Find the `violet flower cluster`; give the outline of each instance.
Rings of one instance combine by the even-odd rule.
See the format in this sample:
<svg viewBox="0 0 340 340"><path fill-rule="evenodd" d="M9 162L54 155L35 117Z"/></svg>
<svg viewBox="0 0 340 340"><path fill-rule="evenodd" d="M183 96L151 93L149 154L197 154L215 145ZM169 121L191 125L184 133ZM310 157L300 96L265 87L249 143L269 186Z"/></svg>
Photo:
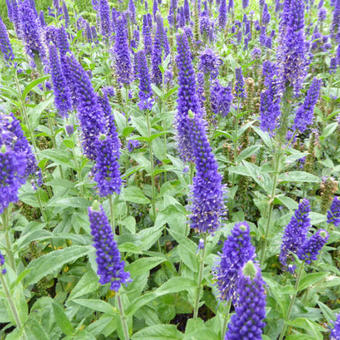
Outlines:
<svg viewBox="0 0 340 340"><path fill-rule="evenodd" d="M4 256L0 251L0 264L1 274L3 275L7 273L5 272L7 272L5 268L3 268L5 264L5 260Z"/></svg>
<svg viewBox="0 0 340 340"><path fill-rule="evenodd" d="M330 208L327 213L327 223L333 223L336 227L340 226L340 201L339 197L335 196L333 200Z"/></svg>
<svg viewBox="0 0 340 340"><path fill-rule="evenodd" d="M214 79L218 76L219 70L220 65L222 64L222 60L209 48L206 49L206 50L201 53L200 57L199 68L205 75L209 75L212 79Z"/></svg>
<svg viewBox="0 0 340 340"><path fill-rule="evenodd" d="M139 98L140 100L138 105L141 110L151 110L154 101L153 98L153 94L151 86L151 82L149 72L148 66L144 51L142 50L137 52L136 56L137 60L137 72L139 80Z"/></svg>
<svg viewBox="0 0 340 340"><path fill-rule="evenodd" d="M296 95L298 94L302 86L302 84L306 75L306 70L308 63L306 56L306 52L304 30L304 0L293 0L295 1L285 0L284 3L284 7L281 19L280 26L279 48L277 57L280 70L279 71L279 75L281 82L281 89L283 93L286 87L292 87Z"/></svg>
<svg viewBox="0 0 340 340"><path fill-rule="evenodd" d="M277 69L275 64L274 64L269 61L265 61L263 64L263 69L264 83L265 89L261 92L260 97L260 126L263 131L267 131L272 135L275 129L278 125L280 114L280 105L279 86L278 81L276 77L276 73Z"/></svg>
<svg viewBox="0 0 340 340"><path fill-rule="evenodd" d="M336 321L335 321L332 329L330 335L330 340L339 340L340 338L340 312L337 316Z"/></svg>
<svg viewBox="0 0 340 340"><path fill-rule="evenodd" d="M205 122L200 116L196 115L190 119L190 138L196 169L196 173L193 182L191 193L192 198L190 222L192 228L197 230L201 233L208 232L212 233L220 227L220 219L224 212L224 196L221 176L218 172L218 165L206 135Z"/></svg>
<svg viewBox="0 0 340 340"><path fill-rule="evenodd" d="M100 278L99 282L103 285L109 283L111 289L117 292L120 288L122 284L125 285L130 281L130 277L129 273L124 271L124 261L121 261L121 257L116 243L107 217L102 206L98 207L90 207L88 211L91 230L91 234L93 238L93 245L96 250L96 261L98 266L97 273Z"/></svg>
<svg viewBox="0 0 340 340"><path fill-rule="evenodd" d="M214 275L218 285L220 299L226 301L232 299L235 303L237 296L236 292L239 278L239 271L249 260L253 260L255 256L255 249L251 242L249 231L249 225L245 222L239 222L241 223L236 223L227 239L224 243L222 253L220 253L220 257L218 265L214 269Z"/></svg>
<svg viewBox="0 0 340 340"><path fill-rule="evenodd" d="M18 200L18 190L26 181L29 176L37 173L38 171L36 160L30 145L24 135L19 122L14 116L13 114L7 115L3 113L0 117L0 214L7 208L9 204Z"/></svg>
<svg viewBox="0 0 340 340"><path fill-rule="evenodd" d="M306 236L310 228L310 220L309 216L310 210L310 205L308 199L303 199L298 208L292 217L290 223L286 226L282 240L281 250L279 258L281 264L292 272L295 270L295 266L287 266L287 261L292 258L292 254L295 253L299 258L307 264L310 264L316 260L322 248L326 243L329 236L327 231L321 229L309 237Z"/></svg>
<svg viewBox="0 0 340 340"><path fill-rule="evenodd" d="M235 97L238 98L245 98L246 96L244 86L244 81L241 68L236 68L235 72L236 76L235 93Z"/></svg>
<svg viewBox="0 0 340 340"><path fill-rule="evenodd" d="M132 68L128 43L127 29L126 24L126 20L123 18L118 18L116 24L116 35L115 40L114 51L113 56L115 64L115 69L119 83L124 84L129 84L131 81Z"/></svg>
<svg viewBox="0 0 340 340"><path fill-rule="evenodd" d="M304 102L297 110L294 122L294 128L298 130L302 133L308 129L313 123L314 113L314 108L316 104L319 97L320 89L322 85L322 80L320 79L314 78L305 98Z"/></svg>
<svg viewBox="0 0 340 340"><path fill-rule="evenodd" d="M70 93L65 77L63 73L58 53L56 46L51 44L49 47L49 68L51 75L53 87L55 98L54 100L55 106L59 114L63 117L67 116L68 111L72 109L71 97Z"/></svg>
<svg viewBox="0 0 340 340"><path fill-rule="evenodd" d="M192 58L186 34L179 34L176 36L177 44L177 54L176 59L178 70L178 81L179 87L178 92L176 122L178 145L180 155L183 161L194 161L193 152L190 139L190 126L188 113L190 111L196 115L201 116L202 112L196 91L196 85L195 74L192 63Z"/></svg>
<svg viewBox="0 0 340 340"><path fill-rule="evenodd" d="M283 266L287 267L288 262L291 258L291 253L297 253L298 249L303 245L306 239L306 235L310 227L310 221L309 214L311 210L309 202L307 199L303 199L291 219L289 223L286 227L282 239L282 243L279 258L280 261Z"/></svg>
<svg viewBox="0 0 340 340"><path fill-rule="evenodd" d="M297 254L300 260L304 261L305 263L310 264L314 261L316 261L319 254L321 250L326 243L328 239L329 235L327 231L322 229L321 229L307 239L300 247L297 252Z"/></svg>
<svg viewBox="0 0 340 340"><path fill-rule="evenodd" d="M9 39L7 29L0 16L0 49L3 55L5 60L10 63L14 59L14 55L11 44Z"/></svg>
<svg viewBox="0 0 340 340"><path fill-rule="evenodd" d="M226 117L230 111L230 109L233 99L232 90L230 86L225 87L220 84L218 80L216 80L213 84L213 85L211 89L211 102L212 110L216 115L219 114L223 116L224 117Z"/></svg>
<svg viewBox="0 0 340 340"><path fill-rule="evenodd" d="M225 340L237 340L244 339L261 340L263 329L265 325L264 321L265 317L265 309L266 303L265 284L259 266L250 260L240 269L239 278L236 291L238 295L238 299L235 308L235 314L233 314L229 323L227 332L225 336Z"/></svg>

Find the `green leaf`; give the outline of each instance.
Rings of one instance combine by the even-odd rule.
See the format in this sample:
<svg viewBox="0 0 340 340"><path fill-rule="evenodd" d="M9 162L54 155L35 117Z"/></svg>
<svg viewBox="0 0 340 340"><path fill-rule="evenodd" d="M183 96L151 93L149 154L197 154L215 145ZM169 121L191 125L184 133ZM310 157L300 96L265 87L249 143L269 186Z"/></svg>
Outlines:
<svg viewBox="0 0 340 340"><path fill-rule="evenodd" d="M312 335L315 339L319 340L323 340L323 336L322 336L321 332L326 330L324 328L314 322L309 320L306 318L298 318L294 320L287 322L288 325L299 328L304 329L308 334Z"/></svg>
<svg viewBox="0 0 340 340"><path fill-rule="evenodd" d="M67 317L64 311L64 310L58 303L54 302L53 301L52 305L55 318L57 324L63 332L64 334L68 335L72 335L74 331L74 329L71 323Z"/></svg>
<svg viewBox="0 0 340 340"><path fill-rule="evenodd" d="M334 312L326 305L320 301L318 301L318 304L322 312L328 323L328 324L332 324L336 318L336 316Z"/></svg>
<svg viewBox="0 0 340 340"><path fill-rule="evenodd" d="M178 331L176 326L174 325L169 325L162 324L158 325L155 325L148 327L145 328L136 333L132 336L132 340L163 340L167 339L172 340L179 340L183 339L183 334L179 331Z"/></svg>
<svg viewBox="0 0 340 340"><path fill-rule="evenodd" d="M153 291L145 294L132 301L126 311L126 316L133 316L138 309L156 299L161 296L172 293L176 293L185 290L196 287L197 283L190 279L182 277L172 277L160 287Z"/></svg>
<svg viewBox="0 0 340 340"><path fill-rule="evenodd" d="M47 206L49 207L68 208L80 208L85 209L89 207L90 203L87 199L79 197L69 197L67 198L63 198L51 199L48 204Z"/></svg>
<svg viewBox="0 0 340 340"><path fill-rule="evenodd" d="M113 315L115 315L119 313L117 309L116 309L110 304L102 300L96 299L74 299L76 300L72 300L72 302L93 310L96 311L102 312L106 314Z"/></svg>
<svg viewBox="0 0 340 340"><path fill-rule="evenodd" d="M304 290L305 289L320 281L325 279L329 274L330 273L324 272L319 272L317 273L310 273L305 275L301 280L298 287L298 291Z"/></svg>
<svg viewBox="0 0 340 340"><path fill-rule="evenodd" d="M92 252L92 247L86 246L77 246L75 245L70 247L59 250L53 251L34 260L28 265L27 269L30 269L30 271L27 275L24 281L25 286L32 285L40 280L44 277L55 272L59 271L65 264L73 262L79 258L87 255L91 250Z"/></svg>
<svg viewBox="0 0 340 340"><path fill-rule="evenodd" d="M239 154L237 158L238 162L239 162L251 156L252 155L257 153L258 151L262 146L260 145L253 145L251 146L250 146L245 149Z"/></svg>
<svg viewBox="0 0 340 340"><path fill-rule="evenodd" d="M135 203L144 204L148 204L150 201L144 194L140 188L136 186L130 186L123 189L121 194L120 197L123 200Z"/></svg>
<svg viewBox="0 0 340 340"><path fill-rule="evenodd" d="M315 183L319 183L321 182L321 178L312 174L302 171L289 171L291 172L287 172L280 174L279 179L280 183L299 182Z"/></svg>
<svg viewBox="0 0 340 340"><path fill-rule="evenodd" d="M27 322L25 325L25 332L28 338L32 340L50 340L50 336L47 334L45 330L42 326L38 321L31 317Z"/></svg>
<svg viewBox="0 0 340 340"><path fill-rule="evenodd" d="M34 80L27 85L24 90L22 94L22 98L25 102L26 97L31 90L36 86L41 83L50 78L50 75L47 75L40 78Z"/></svg>
<svg viewBox="0 0 340 340"><path fill-rule="evenodd" d="M138 259L137 260L127 266L126 269L127 272L130 272L131 277L137 277L147 272L153 268L166 261L166 258L160 257L146 257Z"/></svg>
<svg viewBox="0 0 340 340"><path fill-rule="evenodd" d="M72 158L69 152L67 151L47 149L47 150L40 151L40 153L43 157L48 159L54 162L55 164L64 166L74 168L74 166Z"/></svg>
<svg viewBox="0 0 340 340"><path fill-rule="evenodd" d="M336 122L332 123L331 123L326 126L323 131L321 137L320 135L320 140L323 140L328 137L337 129L338 125L338 123Z"/></svg>
<svg viewBox="0 0 340 340"><path fill-rule="evenodd" d="M88 270L82 277L73 289L68 299L68 301L93 292L97 289L99 285L98 280L99 280L97 275L92 269L88 269Z"/></svg>

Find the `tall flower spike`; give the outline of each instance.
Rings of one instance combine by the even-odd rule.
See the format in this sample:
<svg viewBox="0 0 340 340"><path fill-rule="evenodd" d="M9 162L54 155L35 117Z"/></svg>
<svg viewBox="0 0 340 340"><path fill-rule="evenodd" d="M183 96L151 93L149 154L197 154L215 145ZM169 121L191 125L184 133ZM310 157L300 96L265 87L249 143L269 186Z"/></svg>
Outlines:
<svg viewBox="0 0 340 340"><path fill-rule="evenodd" d="M176 59L178 70L178 79L179 87L178 91L176 123L177 131L179 152L183 161L193 161L193 153L190 138L190 128L188 112L191 111L196 115L202 116L199 100L197 96L195 74L192 63L192 58L186 34L185 33L176 35L177 45L177 54Z"/></svg>
<svg viewBox="0 0 340 340"><path fill-rule="evenodd" d="M68 111L72 109L71 97L61 66L56 46L50 43L49 48L49 64L55 98L54 100L58 113L63 117L67 116Z"/></svg>
<svg viewBox="0 0 340 340"><path fill-rule="evenodd" d="M1 274L3 275L7 273L5 272L7 272L5 268L1 268L4 267L5 263L5 259L2 253L0 251L0 264Z"/></svg>
<svg viewBox="0 0 340 340"><path fill-rule="evenodd" d="M11 202L16 202L18 199L18 190L26 181L29 176L38 172L35 158L30 145L24 135L19 122L12 114L8 115L2 114L0 117L0 215Z"/></svg>
<svg viewBox="0 0 340 340"><path fill-rule="evenodd" d="M34 11L31 6L29 0L25 0L24 2L20 3L19 11L20 19L20 25L23 38L24 39L26 52L33 62L37 56L44 62L46 58L46 52L41 38L40 31L40 22Z"/></svg>
<svg viewBox="0 0 340 340"><path fill-rule="evenodd" d="M131 281L129 273L124 271L124 261L121 261L121 257L116 243L113 236L112 230L107 217L101 205L99 208L99 203L95 202L93 207L90 207L88 211L91 230L91 234L93 238L93 245L96 250L96 261L98 266L97 273L100 278L99 283L104 284L110 283L110 288L115 291L119 290L122 284L126 284Z"/></svg>
<svg viewBox="0 0 340 340"><path fill-rule="evenodd" d="M75 97L75 101L78 111L78 116L82 133L82 145L86 156L90 159L95 160L97 156L96 145L97 138L101 133L105 133L105 120L104 115L98 101L90 80L86 72L72 54L65 55L65 60L64 75L67 75L68 80L67 82L71 87L73 94Z"/></svg>
<svg viewBox="0 0 340 340"><path fill-rule="evenodd" d="M130 50L128 46L128 38L127 33L126 22L124 18L118 18L116 25L116 33L114 49L113 58L114 58L115 66L116 73L118 77L118 81L122 84L128 84L131 82L132 68L130 57Z"/></svg>
<svg viewBox="0 0 340 340"><path fill-rule="evenodd" d="M244 81L242 73L242 69L240 68L236 68L235 73L236 71L236 76L235 93L235 97L238 98L244 98L246 97L244 87Z"/></svg>
<svg viewBox="0 0 340 340"><path fill-rule="evenodd" d="M112 26L110 18L110 8L107 0L100 0L99 7L100 23L101 33L105 38L109 38L111 34L112 30Z"/></svg>
<svg viewBox="0 0 340 340"><path fill-rule="evenodd" d="M223 29L225 28L227 20L227 7L226 0L221 0L220 2L219 15L218 22L220 27Z"/></svg>
<svg viewBox="0 0 340 340"><path fill-rule="evenodd" d="M302 134L306 130L313 124L314 112L314 108L319 97L320 89L322 85L322 80L320 79L314 78L310 87L307 93L304 103L297 110L295 119L294 124L294 128L299 130Z"/></svg>
<svg viewBox="0 0 340 340"><path fill-rule="evenodd" d="M340 313L339 313L331 331L330 338L330 340L339 340L340 338Z"/></svg>
<svg viewBox="0 0 340 340"><path fill-rule="evenodd" d="M239 273L239 278L237 288L238 299L235 308L235 313L231 318L225 338L225 340L238 340L242 339L261 340L264 326L266 300L265 287L264 289L265 283L263 280L260 268L254 262L250 260L242 268Z"/></svg>
<svg viewBox="0 0 340 340"><path fill-rule="evenodd" d="M148 67L147 62L144 51L143 50L138 52L136 56L137 60L137 64L139 81L139 98L140 100L138 105L141 110L150 110L152 107L153 103L153 99L152 97L153 95Z"/></svg>
<svg viewBox="0 0 340 340"><path fill-rule="evenodd" d="M307 233L310 227L310 220L309 215L310 211L310 205L308 199L303 199L291 219L288 225L286 226L282 240L281 250L280 254L279 259L282 265L286 267L287 265L287 260L291 257L290 253L294 253L296 254L299 249L305 242Z"/></svg>
<svg viewBox="0 0 340 340"><path fill-rule="evenodd" d="M326 230L320 229L308 239L303 243L303 244L298 250L297 254L300 260L304 261L306 263L311 265L312 261L316 261L319 254L321 250L326 243L328 239L329 236L327 231Z"/></svg>
<svg viewBox="0 0 340 340"><path fill-rule="evenodd" d="M333 200L330 208L327 213L327 223L333 223L336 227L340 226L340 200L336 195Z"/></svg>
<svg viewBox="0 0 340 340"><path fill-rule="evenodd" d="M279 85L276 77L276 73L277 69L275 64L274 64L269 61L265 61L263 64L263 70L264 82L265 88L260 95L260 126L262 130L268 132L272 135L275 129L278 125L278 121L280 116L280 104Z"/></svg>
<svg viewBox="0 0 340 340"><path fill-rule="evenodd" d="M162 73L159 67L161 65L162 61L162 47L163 29L163 25L162 18L161 17L157 17L157 22L156 35L155 33L153 48L151 57L152 65L152 82L156 84L157 85L161 85L162 83Z"/></svg>
<svg viewBox="0 0 340 340"><path fill-rule="evenodd" d="M306 75L308 62L306 58L306 48L304 32L304 0L285 0L284 4L284 8L281 19L280 26L280 31L278 55L277 58L280 69L279 73L282 91L285 91L286 86L294 88L295 94L299 94L304 79Z"/></svg>
<svg viewBox="0 0 340 340"><path fill-rule="evenodd" d="M231 87L226 87L222 86L217 79L213 84L211 92L211 101L212 109L215 114L220 114L224 117L228 115L233 98L232 91Z"/></svg>
<svg viewBox="0 0 340 340"><path fill-rule="evenodd" d="M232 299L236 302L236 293L239 275L239 271L249 260L253 260L255 256L255 249L251 243L251 240L249 232L249 225L245 222L241 222L235 224L235 225L225 242L220 257L218 265L214 269L214 275L215 275L220 295L220 299L226 301Z"/></svg>
<svg viewBox="0 0 340 340"><path fill-rule="evenodd" d="M0 16L0 49L3 55L4 55L4 59L8 62L10 62L14 59L14 55L11 44L9 39L7 29Z"/></svg>
<svg viewBox="0 0 340 340"><path fill-rule="evenodd" d="M68 52L70 51L67 34L63 25L58 29L57 45L59 49L61 54L64 55ZM88 27L88 22L87 25Z"/></svg>
<svg viewBox="0 0 340 340"><path fill-rule="evenodd" d="M196 229L201 233L207 232L212 233L220 227L220 220L224 213L224 195L221 176L218 172L218 165L206 135L205 121L196 114L193 118L189 118L190 138L191 145L193 152L196 169L196 173L193 182L191 192L192 198L191 211L192 213L190 217L191 224L191 228Z"/></svg>
<svg viewBox="0 0 340 340"><path fill-rule="evenodd" d="M143 17L143 25L142 29L144 45L145 54L147 55L151 55L152 51L152 40L151 36L150 27L148 23L147 17L145 14Z"/></svg>
<svg viewBox="0 0 340 340"><path fill-rule="evenodd" d="M68 10L66 3L63 0L62 5L63 14L64 16L65 26L68 27L70 22Z"/></svg>

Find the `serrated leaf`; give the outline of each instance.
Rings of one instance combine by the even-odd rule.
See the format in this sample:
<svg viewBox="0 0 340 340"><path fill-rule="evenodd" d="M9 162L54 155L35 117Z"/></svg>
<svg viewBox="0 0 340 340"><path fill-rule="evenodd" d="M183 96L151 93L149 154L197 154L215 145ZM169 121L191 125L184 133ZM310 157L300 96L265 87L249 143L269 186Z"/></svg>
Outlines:
<svg viewBox="0 0 340 340"><path fill-rule="evenodd" d="M153 268L166 261L166 258L160 257L145 257L143 258L137 259L137 260L130 264L126 267L126 271L129 272L132 278L140 276L142 274L147 272Z"/></svg>
<svg viewBox="0 0 340 340"><path fill-rule="evenodd" d="M34 80L27 85L24 90L22 94L22 99L25 101L27 95L34 87L50 78L50 75L47 75L40 78Z"/></svg>
<svg viewBox="0 0 340 340"><path fill-rule="evenodd" d="M74 299L76 300L72 300L72 302L80 305L93 310L96 311L111 315L115 315L119 313L112 305L102 300L96 299Z"/></svg>
<svg viewBox="0 0 340 340"><path fill-rule="evenodd" d="M99 279L97 275L93 270L89 269L82 277L73 289L68 299L68 301L78 298L81 296L94 292L98 287L99 283L98 284Z"/></svg>
<svg viewBox="0 0 340 340"><path fill-rule="evenodd" d="M92 249L92 247L84 246L77 246L75 245L70 247L59 250L53 251L34 260L28 265L27 269L30 269L30 271L24 280L25 287L26 286L36 283L44 277L60 270L63 265L73 262L79 258L87 255Z"/></svg>
<svg viewBox="0 0 340 340"><path fill-rule="evenodd" d="M288 172L285 172L279 175L279 182L284 183L293 182L297 182L316 183L320 183L321 181L320 177L314 175L303 171L292 171Z"/></svg>
<svg viewBox="0 0 340 340"><path fill-rule="evenodd" d="M159 297L168 294L172 293L176 293L191 288L197 287L197 283L190 279L182 277L172 277L160 287L153 291L145 294L132 301L129 307L127 308L126 313L127 316L133 316L136 311L143 306L149 303Z"/></svg>
<svg viewBox="0 0 340 340"><path fill-rule="evenodd" d="M71 323L67 317L64 311L64 310L58 303L54 302L53 301L52 305L55 318L57 324L64 334L68 335L72 335L74 331L74 329Z"/></svg>
<svg viewBox="0 0 340 340"><path fill-rule="evenodd" d="M320 272L316 273L310 273L305 275L301 280L298 287L298 291L299 291L303 290L324 279L329 275L329 274L325 272Z"/></svg>
<svg viewBox="0 0 340 340"><path fill-rule="evenodd" d="M135 203L144 204L148 204L150 201L144 194L142 190L138 187L134 186L130 186L123 189L121 194L120 197L123 200Z"/></svg>
<svg viewBox="0 0 340 340"><path fill-rule="evenodd" d="M172 340L179 340L183 339L183 334L179 331L178 331L176 325L171 325L161 324L159 325L155 325L148 327L145 328L139 331L132 336L132 340L163 340L167 339Z"/></svg>

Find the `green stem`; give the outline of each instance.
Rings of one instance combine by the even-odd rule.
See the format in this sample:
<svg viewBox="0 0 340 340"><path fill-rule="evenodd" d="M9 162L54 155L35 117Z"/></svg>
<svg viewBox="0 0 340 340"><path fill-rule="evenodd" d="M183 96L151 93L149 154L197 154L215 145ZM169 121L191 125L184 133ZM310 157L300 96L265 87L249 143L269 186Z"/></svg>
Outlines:
<svg viewBox="0 0 340 340"><path fill-rule="evenodd" d="M226 308L226 314L224 318L223 328L222 329L221 340L224 340L225 338L225 337L227 326L228 321L230 312L231 304L231 300L228 300Z"/></svg>
<svg viewBox="0 0 340 340"><path fill-rule="evenodd" d="M10 265L13 270L16 271L16 268L14 256L12 252L11 241L10 242L9 229L9 215L10 211L9 208L6 208L3 213L2 217L3 223L3 229L5 233L5 235L6 249L9 260Z"/></svg>
<svg viewBox="0 0 340 340"><path fill-rule="evenodd" d="M0 273L0 280L3 288L10 307L12 313L17 327L20 329L22 329L23 325L20 319L19 314L17 310L11 295L9 290L5 279L2 273ZM23 329L23 338L26 339L28 339L27 338L25 333Z"/></svg>
<svg viewBox="0 0 340 340"><path fill-rule="evenodd" d="M263 246L261 250L260 263L262 266L265 259L265 254L268 242L268 238L271 221L272 214L273 210L275 196L275 192L277 187L278 177L280 172L281 150L281 144L279 141L279 146L277 151L275 152L274 161L274 174L272 190L268 208L268 214L266 227L265 229L264 242Z"/></svg>
<svg viewBox="0 0 340 340"><path fill-rule="evenodd" d="M115 235L115 222L114 211L113 206L114 208L113 199L113 195L109 195L109 203L110 209L111 223L113 232ZM119 233L121 236L121 230L119 227Z"/></svg>
<svg viewBox="0 0 340 340"><path fill-rule="evenodd" d="M292 311L293 306L295 302L298 290L299 285L301 278L304 266L304 263L301 263L300 266L297 276L295 286L295 291L293 296L290 301L290 302L286 319L288 322ZM279 340L282 340L287 330L288 326L286 322L285 323L284 327L280 335Z"/></svg>
<svg viewBox="0 0 340 340"><path fill-rule="evenodd" d="M22 97L22 93L20 87L16 71L15 73L15 80L18 93L20 98L21 112L22 112L25 123L29 131L30 135L31 142L33 146L35 154L38 160L37 148L34 136L34 134L30 125L25 103Z"/></svg>
<svg viewBox="0 0 340 340"><path fill-rule="evenodd" d="M152 145L152 141L149 141L148 143L150 156L151 170L151 174L152 194L152 212L153 218L155 221L156 217L155 201L156 191L155 183L154 170L154 163ZM150 110L146 110L146 116L148 133L148 137L150 140L151 134L150 113L149 111Z"/></svg>
<svg viewBox="0 0 340 340"><path fill-rule="evenodd" d="M194 312L194 316L193 314L194 319L198 317L199 304L200 300L201 287L203 276L204 263L206 246L207 237L207 233L205 233L204 236L203 246L203 250L200 251L201 255L200 259L200 263L198 279L198 284L195 301Z"/></svg>
<svg viewBox="0 0 340 340"><path fill-rule="evenodd" d="M125 314L124 311L123 305L120 296L120 292L118 291L116 296L117 298L118 307L123 330L125 340L129 340L129 334L128 327Z"/></svg>

